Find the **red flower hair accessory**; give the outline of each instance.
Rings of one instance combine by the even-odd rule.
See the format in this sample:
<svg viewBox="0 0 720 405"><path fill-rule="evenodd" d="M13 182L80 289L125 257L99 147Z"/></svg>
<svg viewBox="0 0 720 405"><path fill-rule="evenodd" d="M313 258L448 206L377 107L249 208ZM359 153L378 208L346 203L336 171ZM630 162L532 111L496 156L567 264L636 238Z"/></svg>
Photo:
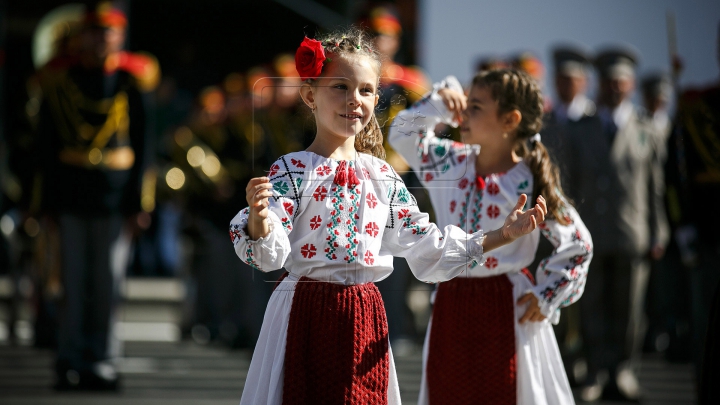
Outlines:
<svg viewBox="0 0 720 405"><path fill-rule="evenodd" d="M321 42L316 40L305 37L296 52L295 57L295 65L299 75L303 81L312 78L316 78L320 76L326 57L324 49Z"/></svg>

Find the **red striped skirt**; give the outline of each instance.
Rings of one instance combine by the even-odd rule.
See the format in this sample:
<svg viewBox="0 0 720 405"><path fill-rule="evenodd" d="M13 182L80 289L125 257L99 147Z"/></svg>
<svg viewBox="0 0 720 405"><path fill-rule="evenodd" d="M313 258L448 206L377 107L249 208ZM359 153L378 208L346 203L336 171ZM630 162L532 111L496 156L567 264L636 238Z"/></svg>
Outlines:
<svg viewBox="0 0 720 405"><path fill-rule="evenodd" d="M389 372L388 328L384 307L379 291L373 283L347 286L316 281L302 276L296 286L288 326L284 373L283 404L387 404Z"/></svg>
<svg viewBox="0 0 720 405"><path fill-rule="evenodd" d="M429 401L431 405L446 404L458 405L473 404L516 405L516 347L514 325L515 310L512 284L505 274L494 277L482 278L458 278L439 284L434 305L427 363L427 378Z"/></svg>

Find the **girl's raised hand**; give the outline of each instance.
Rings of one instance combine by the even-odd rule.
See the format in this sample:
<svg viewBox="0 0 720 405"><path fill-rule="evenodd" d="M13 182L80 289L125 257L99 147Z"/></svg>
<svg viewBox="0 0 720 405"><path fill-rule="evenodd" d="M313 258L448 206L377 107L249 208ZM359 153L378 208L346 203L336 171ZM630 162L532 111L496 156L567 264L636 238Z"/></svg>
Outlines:
<svg viewBox="0 0 720 405"><path fill-rule="evenodd" d="M248 219L248 233L252 240L256 240L267 235L270 231L269 226L265 220L268 216L269 211L268 208L269 203L268 198L272 196L272 185L267 177L257 177L250 180L246 188L246 199L248 203L250 211Z"/></svg>
<svg viewBox="0 0 720 405"><path fill-rule="evenodd" d="M523 212L522 210L527 200L527 195L521 194L512 212L508 215L502 228L502 237L509 241L512 241L533 231L538 225L544 221L547 210L546 201L542 196L538 196L536 205L533 208Z"/></svg>
<svg viewBox="0 0 720 405"><path fill-rule="evenodd" d="M442 89L438 90L438 94L442 99L445 105L449 111L453 114L453 118L456 122L461 123L462 119L462 113L467 107L467 98L464 94L454 90L447 88Z"/></svg>

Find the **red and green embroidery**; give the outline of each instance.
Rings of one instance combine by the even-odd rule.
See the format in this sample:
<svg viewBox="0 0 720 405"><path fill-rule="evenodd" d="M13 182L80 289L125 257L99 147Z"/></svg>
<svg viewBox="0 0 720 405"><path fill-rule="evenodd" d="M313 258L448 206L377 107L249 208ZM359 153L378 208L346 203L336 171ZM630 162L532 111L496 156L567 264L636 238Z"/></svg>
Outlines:
<svg viewBox="0 0 720 405"><path fill-rule="evenodd" d="M345 262L350 263L355 261L357 256L357 247L359 242L357 238L358 229L356 224L359 217L358 212L360 204L360 189L356 184L346 188L334 185L331 190L330 202L333 208L330 213L330 218L327 225L328 238L326 238L328 246L325 250L326 257L331 260L338 260L337 251L340 247L340 236L346 238L347 242L344 246L347 254L342 258ZM350 161L350 168L354 167L354 162ZM347 217L342 215L347 212Z"/></svg>
<svg viewBox="0 0 720 405"><path fill-rule="evenodd" d="M283 217L281 220L283 227L286 231L288 234L291 230L292 232L292 224L288 217Z"/></svg>
<svg viewBox="0 0 720 405"><path fill-rule="evenodd" d="M416 222L412 221L412 215L409 209L400 209L398 212L398 219L402 221L405 228L411 229L413 234L420 235L425 235L427 232L427 228L420 227Z"/></svg>
<svg viewBox="0 0 720 405"><path fill-rule="evenodd" d="M252 247L252 245L248 244L248 246L245 253L246 253L246 258L245 263L258 270L260 270L260 268L259 263L256 262L254 258L254 253Z"/></svg>

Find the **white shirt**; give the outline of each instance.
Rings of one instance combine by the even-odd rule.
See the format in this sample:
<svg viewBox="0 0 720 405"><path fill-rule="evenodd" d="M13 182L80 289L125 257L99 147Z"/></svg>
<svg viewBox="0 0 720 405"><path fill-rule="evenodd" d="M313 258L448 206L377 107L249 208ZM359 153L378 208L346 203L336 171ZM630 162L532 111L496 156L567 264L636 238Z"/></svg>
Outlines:
<svg viewBox="0 0 720 405"><path fill-rule="evenodd" d="M438 224L445 225L454 224L467 231L479 229L496 229L502 226L505 218L514 207L520 194L528 194L528 209L531 205L534 179L529 167L522 161L505 173L492 174L483 178L484 190L479 187L475 170L475 163L480 151L479 145L468 145L435 137L434 127L440 123L452 124L452 114L448 111L437 92L438 85L435 90L408 109L399 113L389 130L389 143L401 154L416 173L424 187L428 190L435 212ZM576 301L583 292L588 268L592 253L592 239L576 211L570 204L565 204L565 215L570 224L562 225L555 220L547 220L535 231L518 239L512 243L485 254L485 264L469 263L467 277L487 277L505 273L516 273L533 262L541 233L555 246L552 255L542 261L537 272L537 285L531 289L538 298L542 313L550 318L558 307L568 305Z"/></svg>
<svg viewBox="0 0 720 405"><path fill-rule="evenodd" d="M316 280L349 285L380 281L392 272L393 256L405 257L416 278L431 283L448 280L466 271L468 262L483 262L482 230L469 235L456 226L448 225L442 230L428 221L428 215L419 211L415 200L397 174L388 163L369 155L361 154L353 161L339 161L308 152L296 152L283 156L272 165L268 176L276 193L275 197L269 199L269 211L270 234L255 241L251 240L245 231L248 219L248 208L243 209L230 223L230 234L237 254L246 263L262 271L271 271L283 267L296 276L306 276ZM338 173L352 177L354 172L359 184L338 185L334 181Z"/></svg>

